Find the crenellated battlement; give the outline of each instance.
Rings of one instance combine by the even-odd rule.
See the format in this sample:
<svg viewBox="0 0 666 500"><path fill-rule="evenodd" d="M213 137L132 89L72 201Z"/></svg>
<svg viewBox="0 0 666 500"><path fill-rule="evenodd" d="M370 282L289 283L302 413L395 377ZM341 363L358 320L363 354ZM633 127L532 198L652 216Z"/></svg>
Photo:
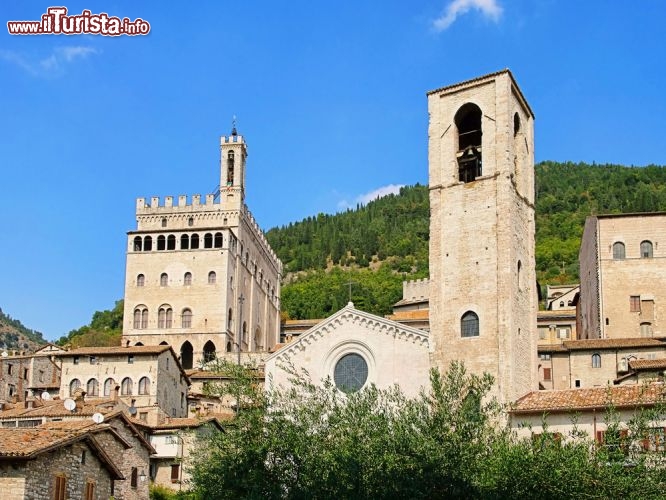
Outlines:
<svg viewBox="0 0 666 500"><path fill-rule="evenodd" d="M215 194L205 194L202 204L202 195L196 194L191 196L189 204L187 195L180 195L174 200L174 196L167 196L163 198L157 197L151 197L148 203L146 198L137 198L136 203L136 215L168 214L171 213L199 211L208 208L218 210L221 208L221 203L215 200Z"/></svg>
<svg viewBox="0 0 666 500"><path fill-rule="evenodd" d="M403 281L403 300L429 299L429 288L430 282L429 278L423 278L419 279L407 281Z"/></svg>
<svg viewBox="0 0 666 500"><path fill-rule="evenodd" d="M279 273L282 274L282 263L278 256L273 250L267 240L263 232L254 218L247 205L243 205L244 213L255 235L262 245L265 251L275 262Z"/></svg>

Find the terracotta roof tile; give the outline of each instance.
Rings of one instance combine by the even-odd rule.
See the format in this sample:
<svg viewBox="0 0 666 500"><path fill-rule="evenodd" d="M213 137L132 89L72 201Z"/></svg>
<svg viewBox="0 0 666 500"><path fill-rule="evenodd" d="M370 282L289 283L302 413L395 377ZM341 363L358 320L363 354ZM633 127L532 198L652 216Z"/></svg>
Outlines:
<svg viewBox="0 0 666 500"><path fill-rule="evenodd" d="M633 360L629 362L630 369L639 370L662 369L666 369L666 358L661 358L657 359L643 359Z"/></svg>
<svg viewBox="0 0 666 500"><path fill-rule="evenodd" d="M40 426L32 428L4 428L0 429L0 457L29 457L52 448L56 448L68 442L76 440L80 436L87 434L89 428L81 426L76 426L69 428L53 429Z"/></svg>
<svg viewBox="0 0 666 500"><path fill-rule="evenodd" d="M609 349L623 348L628 347L666 347L666 343L663 338L642 338L637 338L598 339L591 339L564 341L563 346L569 350Z"/></svg>
<svg viewBox="0 0 666 500"><path fill-rule="evenodd" d="M598 409L602 409L612 404L617 408L628 408L645 405L649 406L666 399L666 387L660 383L647 385L632 385L560 390L534 391L527 394L516 401L511 411L515 414L557 412L571 412Z"/></svg>
<svg viewBox="0 0 666 500"><path fill-rule="evenodd" d="M221 424L220 419L230 420L228 416L216 415L214 416L208 416L201 418L171 418L167 421L163 423L154 425L150 425L143 422L136 422L135 426L157 430L179 429L188 428L195 428L208 423L213 422L217 423L219 425Z"/></svg>
<svg viewBox="0 0 666 500"><path fill-rule="evenodd" d="M107 355L116 354L120 355L125 354L159 354L172 348L168 345L148 345L146 346L134 346L124 347L120 346L106 347L86 347L70 350L60 356L90 355Z"/></svg>
<svg viewBox="0 0 666 500"><path fill-rule="evenodd" d="M104 414L120 408L124 408L124 403L110 399L98 399L85 401L82 407L73 413L64 408L63 401L57 399L49 401L42 401L43 406L31 408L25 408L23 404L18 404L13 408L5 410L0 412L0 420L11 418L63 417L80 416L90 416L98 412Z"/></svg>

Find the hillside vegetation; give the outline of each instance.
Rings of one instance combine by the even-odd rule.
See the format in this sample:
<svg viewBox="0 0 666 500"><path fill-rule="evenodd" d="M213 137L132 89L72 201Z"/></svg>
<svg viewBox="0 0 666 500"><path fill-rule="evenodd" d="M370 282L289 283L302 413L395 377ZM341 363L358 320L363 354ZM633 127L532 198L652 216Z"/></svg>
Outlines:
<svg viewBox="0 0 666 500"><path fill-rule="evenodd" d="M97 311L93 314L90 324L74 330L70 331L66 336L62 336L56 343L59 345L74 348L96 346L119 346L121 342L124 300L115 301L115 307L111 310Z"/></svg>
<svg viewBox="0 0 666 500"><path fill-rule="evenodd" d="M287 279L282 290L282 306L285 316L293 318L326 317L348 300L348 281L353 281L352 300L367 311L377 314L386 314L400 297L402 280L428 276L429 199L427 186L404 187L398 195L390 195L337 215L320 215L268 231L267 238L284 263ZM660 166L634 167L546 161L536 165L536 264L537 278L542 285L578 282L578 252L585 219L588 215L606 213L666 211L666 169ZM384 286L378 287L375 282L380 279ZM338 266L338 271L330 272L332 266ZM377 275L368 269L380 269Z"/></svg>
<svg viewBox="0 0 666 500"><path fill-rule="evenodd" d="M42 333L26 327L18 320L11 317L0 309L0 350L13 350L33 352L46 343Z"/></svg>

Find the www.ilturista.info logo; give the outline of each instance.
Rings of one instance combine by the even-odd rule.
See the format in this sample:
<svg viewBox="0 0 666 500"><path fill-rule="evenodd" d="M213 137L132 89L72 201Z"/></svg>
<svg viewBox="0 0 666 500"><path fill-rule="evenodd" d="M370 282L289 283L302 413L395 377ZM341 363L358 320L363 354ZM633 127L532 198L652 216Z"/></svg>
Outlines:
<svg viewBox="0 0 666 500"><path fill-rule="evenodd" d="M36 35L59 34L73 35L80 34L90 34L107 36L136 35L147 35L150 31L150 23L139 18L132 21L126 17L122 19L105 13L94 14L89 10L83 10L80 15L67 15L68 11L67 7L49 7L46 13L42 15L40 21L7 21L8 32L12 35Z"/></svg>

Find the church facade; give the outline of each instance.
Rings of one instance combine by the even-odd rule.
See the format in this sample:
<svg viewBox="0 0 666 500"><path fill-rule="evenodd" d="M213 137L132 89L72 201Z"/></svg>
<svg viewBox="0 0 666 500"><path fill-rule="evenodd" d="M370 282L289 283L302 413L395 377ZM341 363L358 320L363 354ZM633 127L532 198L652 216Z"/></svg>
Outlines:
<svg viewBox="0 0 666 500"><path fill-rule="evenodd" d="M172 346L186 369L201 365L225 353L265 352L278 342L279 328L281 262L271 248L245 202L247 143L234 127L231 134L220 138L220 186L217 193L188 197L139 199L136 204L137 229L128 232L127 242L123 337L123 345L145 345L168 344Z"/></svg>

